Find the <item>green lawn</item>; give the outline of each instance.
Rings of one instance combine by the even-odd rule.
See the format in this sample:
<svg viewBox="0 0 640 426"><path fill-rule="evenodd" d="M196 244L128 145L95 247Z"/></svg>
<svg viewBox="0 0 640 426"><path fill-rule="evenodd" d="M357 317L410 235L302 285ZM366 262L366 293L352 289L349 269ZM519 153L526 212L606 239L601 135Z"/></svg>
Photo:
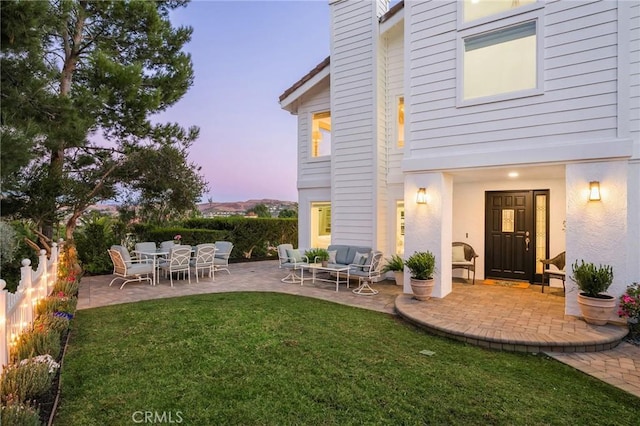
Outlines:
<svg viewBox="0 0 640 426"><path fill-rule="evenodd" d="M561 425L632 424L638 420L639 399L546 357L490 351L432 336L389 315L296 296L267 293L225 293L175 298L78 311L62 372L62 398L55 425L115 425L138 424L146 418L190 425L236 424L240 425L449 424ZM422 355L421 350L434 351L432 356Z"/></svg>

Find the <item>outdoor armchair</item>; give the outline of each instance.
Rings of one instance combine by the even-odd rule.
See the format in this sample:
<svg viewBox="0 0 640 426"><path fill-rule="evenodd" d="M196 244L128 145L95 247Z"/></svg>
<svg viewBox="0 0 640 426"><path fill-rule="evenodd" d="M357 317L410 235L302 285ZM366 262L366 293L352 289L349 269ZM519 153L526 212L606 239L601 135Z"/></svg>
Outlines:
<svg viewBox="0 0 640 426"><path fill-rule="evenodd" d="M566 255L564 251L556 256L550 259L541 259L540 261L543 265L544 270L543 271L542 281L541 292L544 293L545 282L545 278L547 279L546 282L550 284L550 278L556 278L562 280L563 286L563 290L567 290L565 288L566 271L565 273ZM552 264L555 268L551 268Z"/></svg>
<svg viewBox="0 0 640 426"><path fill-rule="evenodd" d="M300 249L294 249L292 244L279 244L277 248L279 259L279 268L289 269L289 274L280 281L287 283L301 283L301 277L295 272L301 268L301 265L310 263L307 256L301 254Z"/></svg>
<svg viewBox="0 0 640 426"><path fill-rule="evenodd" d="M365 295L373 295L378 294L378 291L372 288L369 283L372 283L374 279L378 279L381 275L383 255L382 251L372 251L364 258L357 263L349 264L349 273L350 277L358 277L359 285L356 289L352 290L354 294Z"/></svg>
<svg viewBox="0 0 640 426"><path fill-rule="evenodd" d="M135 244L135 249L134 251L139 259L147 259L153 262L153 256L146 255L141 252L148 253L153 253L157 250L155 242L140 242Z"/></svg>
<svg viewBox="0 0 640 426"><path fill-rule="evenodd" d="M452 270L457 269L463 269L467 270L467 281L469 278L470 272L473 272L473 279L472 284L475 284L475 277L476 259L478 256L472 246L463 242L452 242Z"/></svg>
<svg viewBox="0 0 640 426"><path fill-rule="evenodd" d="M113 274L117 276L110 282L109 287L117 280L122 279L124 280L120 288L121 290L127 283L135 281L140 282L147 279L151 284L152 281L148 274L153 274L153 264L145 261L136 261L129 259L129 261L125 261L120 251L111 247L108 252L114 267Z"/></svg>

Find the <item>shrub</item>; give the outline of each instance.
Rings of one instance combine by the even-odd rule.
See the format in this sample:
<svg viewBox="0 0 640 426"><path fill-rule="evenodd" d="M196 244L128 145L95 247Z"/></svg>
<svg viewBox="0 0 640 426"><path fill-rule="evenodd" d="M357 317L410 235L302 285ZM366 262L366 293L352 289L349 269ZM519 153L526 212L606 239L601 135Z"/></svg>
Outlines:
<svg viewBox="0 0 640 426"><path fill-rule="evenodd" d="M613 281L613 271L611 266L606 265L597 267L592 263L585 263L583 259L579 265L577 261L572 266L573 277L570 278L575 282L576 282L581 292L590 297L596 297L607 290Z"/></svg>
<svg viewBox="0 0 640 426"><path fill-rule="evenodd" d="M407 259L405 263L410 272L412 278L422 280L432 279L435 268L435 256L429 251L425 252L416 252Z"/></svg>
<svg viewBox="0 0 640 426"><path fill-rule="evenodd" d="M55 294L59 294L61 293L68 297L73 296L77 296L79 287L78 281L74 279L75 280L63 279L58 279L54 285L52 292Z"/></svg>
<svg viewBox="0 0 640 426"><path fill-rule="evenodd" d="M77 297L73 296L72 297L66 296L63 292L59 292L44 299L37 305L35 310L37 315L44 315L53 314L57 312L63 312L71 314L75 312L77 304Z"/></svg>
<svg viewBox="0 0 640 426"><path fill-rule="evenodd" d="M629 326L633 335L640 334L640 284L634 282L632 285L628 286L625 293L620 298L620 307L618 313L619 317L624 317L629 319Z"/></svg>
<svg viewBox="0 0 640 426"><path fill-rule="evenodd" d="M34 328L41 328L51 330L56 332L62 335L69 328L70 318L66 315L60 315L57 311L56 313L50 314L39 315L34 322Z"/></svg>
<svg viewBox="0 0 640 426"><path fill-rule="evenodd" d="M47 392L51 386L52 382L52 373L54 373L58 365L52 358L48 357L46 362L33 358L25 359L19 364L9 365L4 369L0 380L1 386L0 400L3 404L16 403L23 403L29 400L33 400ZM54 361L54 369L51 364L48 360Z"/></svg>
<svg viewBox="0 0 640 426"><path fill-rule="evenodd" d="M41 424L38 411L33 407L29 405L12 403L8 405L2 405L0 408L0 424L7 425L32 426L40 426Z"/></svg>
<svg viewBox="0 0 640 426"><path fill-rule="evenodd" d="M59 333L53 330L46 329L40 326L24 332L19 335L15 346L11 351L11 360L15 362L40 355L44 355L48 354L57 360L61 351L61 337Z"/></svg>
<svg viewBox="0 0 640 426"><path fill-rule="evenodd" d="M79 254L79 258L85 271L91 274L98 274L111 273L113 268L107 250L112 245L116 244L119 241L113 231L113 219L97 214L93 214L80 225L74 234L74 238L76 243Z"/></svg>

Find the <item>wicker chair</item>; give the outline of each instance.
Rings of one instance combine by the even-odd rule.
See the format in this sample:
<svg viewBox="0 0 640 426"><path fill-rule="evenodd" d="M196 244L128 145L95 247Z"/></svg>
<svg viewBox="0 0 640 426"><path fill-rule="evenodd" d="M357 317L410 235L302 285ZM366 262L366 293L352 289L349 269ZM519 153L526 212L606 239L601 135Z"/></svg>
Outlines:
<svg viewBox="0 0 640 426"><path fill-rule="evenodd" d="M473 277L472 284L475 284L475 277L476 259L478 256L472 246L463 242L452 242L452 269L463 269L467 270L467 281L469 278L470 272L473 272Z"/></svg>
<svg viewBox="0 0 640 426"><path fill-rule="evenodd" d="M541 292L544 293L545 281L545 276L547 279L546 283L550 284L550 279L554 278L562 280L563 286L563 290L565 290L565 284L566 274L565 270L566 260L566 252L563 251L556 256L550 259L541 259L540 261L543 265L542 284L542 288ZM551 269L550 265L552 265L557 269Z"/></svg>

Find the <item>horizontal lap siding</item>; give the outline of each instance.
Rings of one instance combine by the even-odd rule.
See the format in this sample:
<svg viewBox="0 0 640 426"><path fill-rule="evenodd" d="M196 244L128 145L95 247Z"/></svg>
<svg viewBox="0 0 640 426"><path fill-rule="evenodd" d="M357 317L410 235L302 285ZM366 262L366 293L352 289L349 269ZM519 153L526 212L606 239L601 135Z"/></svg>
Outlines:
<svg viewBox="0 0 640 426"><path fill-rule="evenodd" d="M329 85L327 81L304 98L298 111L298 183L298 187L306 187L313 182L324 181L329 182L331 170L330 164L330 160L320 160L312 159L310 154L311 134L311 115L315 112L330 111Z"/></svg>
<svg viewBox="0 0 640 426"><path fill-rule="evenodd" d="M375 171L376 99L375 80L377 63L375 58L374 29L376 6L367 0L363 2L339 2L331 5L332 17L331 86L331 100L333 145L332 162L332 239L333 243L372 243L375 211L374 202L374 192L376 188Z"/></svg>
<svg viewBox="0 0 640 426"><path fill-rule="evenodd" d="M631 7L630 21L631 20L630 28L631 30L630 43L630 53L631 81L630 93L631 95L630 104L631 108L630 115L630 130L637 144L640 139L640 3L636 2Z"/></svg>
<svg viewBox="0 0 640 426"><path fill-rule="evenodd" d="M413 4L409 9L411 16L405 23L411 25L408 45L411 66L409 70L411 106L411 155L419 157L435 154L434 147L439 155L456 154L463 145L481 151L482 144L500 141L531 145L544 141L577 141L616 137L617 121L617 18L616 2L561 2L547 3L542 18L544 38L539 40L544 45L543 74L543 95L463 107L456 107L456 77L457 13L455 3L434 2Z"/></svg>

